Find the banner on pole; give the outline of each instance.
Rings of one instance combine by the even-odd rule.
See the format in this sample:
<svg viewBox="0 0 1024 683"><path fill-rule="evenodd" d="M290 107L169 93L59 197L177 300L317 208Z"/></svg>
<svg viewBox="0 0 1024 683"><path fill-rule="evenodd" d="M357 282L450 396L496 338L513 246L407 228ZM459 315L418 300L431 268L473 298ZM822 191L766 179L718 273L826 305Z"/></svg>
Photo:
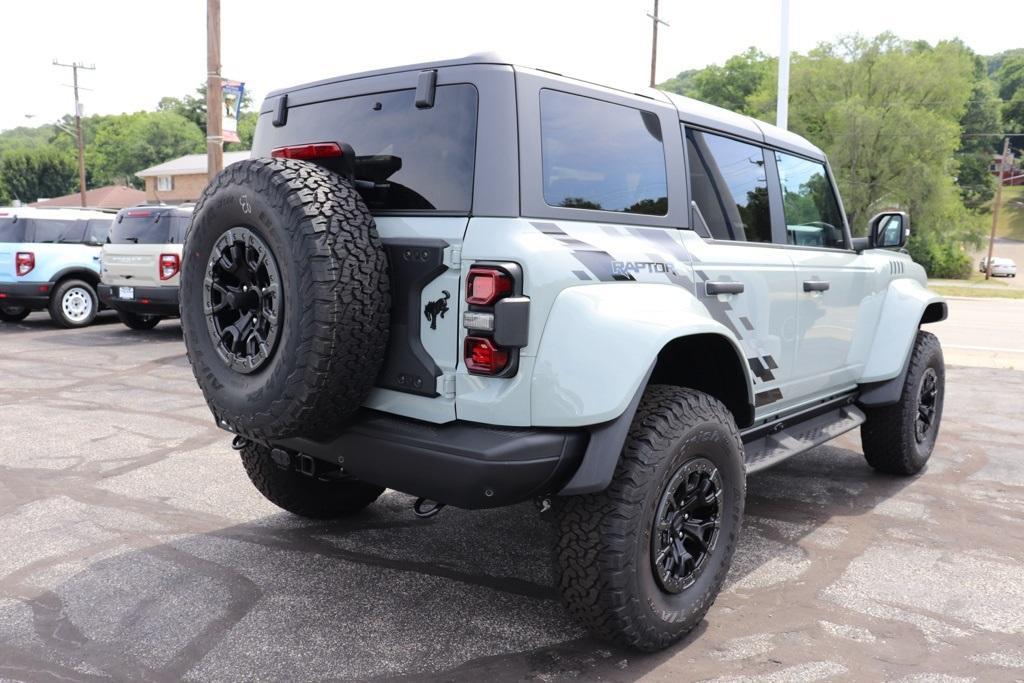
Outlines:
<svg viewBox="0 0 1024 683"><path fill-rule="evenodd" d="M240 142L238 135L238 122L244 91L244 82L222 79L222 100L223 104L222 133L224 142Z"/></svg>

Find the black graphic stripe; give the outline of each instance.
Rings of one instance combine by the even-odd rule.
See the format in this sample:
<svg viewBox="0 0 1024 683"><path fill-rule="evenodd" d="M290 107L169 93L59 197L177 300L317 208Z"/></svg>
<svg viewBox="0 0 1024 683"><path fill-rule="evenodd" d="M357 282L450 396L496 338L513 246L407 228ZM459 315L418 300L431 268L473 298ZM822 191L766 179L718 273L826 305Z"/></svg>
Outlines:
<svg viewBox="0 0 1024 683"><path fill-rule="evenodd" d="M755 407L761 407L778 401L783 398L782 392L778 389L770 389L765 391L760 392L755 395Z"/></svg>
<svg viewBox="0 0 1024 683"><path fill-rule="evenodd" d="M555 239L564 246L570 248L573 255L587 270L593 277L601 281L634 281L635 277L630 274L620 273L614 273L613 263L614 259L610 254L595 247L566 233L554 223L542 222L530 222L533 226L541 232ZM574 271L578 278L580 271ZM589 277L581 279L592 279Z"/></svg>

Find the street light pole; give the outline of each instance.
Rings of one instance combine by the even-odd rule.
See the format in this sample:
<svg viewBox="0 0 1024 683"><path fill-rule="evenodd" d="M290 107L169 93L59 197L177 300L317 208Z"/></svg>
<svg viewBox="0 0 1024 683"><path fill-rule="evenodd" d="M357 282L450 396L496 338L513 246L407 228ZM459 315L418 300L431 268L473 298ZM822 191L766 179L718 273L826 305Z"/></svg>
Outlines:
<svg viewBox="0 0 1024 683"><path fill-rule="evenodd" d="M81 108L79 96L78 69L95 70L95 65L86 66L82 63L74 62L70 64L59 63L55 58L52 63L57 66L72 68L73 74L73 85L75 105L75 118L78 159L78 166L80 193L80 203L82 207L87 207L84 155L84 145L81 121Z"/></svg>
<svg viewBox="0 0 1024 683"><path fill-rule="evenodd" d="M1009 136L1004 137L1004 143L1002 155L999 166L998 181L993 208L993 218L986 262L986 280L990 279L992 270L992 263L995 237L1001 203L1001 197L1009 150Z"/></svg>
<svg viewBox="0 0 1024 683"><path fill-rule="evenodd" d="M777 127L784 129L788 129L789 70L790 66L789 30L789 0L781 0L781 22L777 96Z"/></svg>
<svg viewBox="0 0 1024 683"><path fill-rule="evenodd" d="M207 139L208 179L212 180L223 168L222 95L220 52L220 0L207 0Z"/></svg>
<svg viewBox="0 0 1024 683"><path fill-rule="evenodd" d="M646 15L652 19L653 32L652 35L652 49L650 79L650 87L655 87L656 81L657 40L658 36L658 25L663 24L669 27L669 24L659 18L659 0L654 0L654 9L653 14L649 13Z"/></svg>

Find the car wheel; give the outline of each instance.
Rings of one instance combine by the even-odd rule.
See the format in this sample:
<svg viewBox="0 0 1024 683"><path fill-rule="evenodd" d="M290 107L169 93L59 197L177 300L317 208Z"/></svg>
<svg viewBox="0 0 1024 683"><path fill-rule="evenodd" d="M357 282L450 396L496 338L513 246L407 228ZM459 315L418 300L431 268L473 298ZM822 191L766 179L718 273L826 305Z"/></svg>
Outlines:
<svg viewBox="0 0 1024 683"><path fill-rule="evenodd" d="M99 305L99 300L93 286L83 280L70 279L62 282L56 287L51 296L48 311L53 322L62 328L77 328L89 326L95 319Z"/></svg>
<svg viewBox="0 0 1024 683"><path fill-rule="evenodd" d="M142 315L121 311L117 312L118 317L122 323L131 329L143 331L153 329L161 320L160 316L152 315Z"/></svg>
<svg viewBox="0 0 1024 683"><path fill-rule="evenodd" d="M31 312L27 307L12 305L0 305L0 321L12 323L21 321L27 317Z"/></svg>
<svg viewBox="0 0 1024 683"><path fill-rule="evenodd" d="M598 637L645 651L664 649L693 629L705 615L721 589L737 543L744 508L745 478L743 447L733 417L719 401L701 392L672 386L653 385L647 389L636 414L611 484L603 492L567 498L560 512L560 535L557 552L561 596L568 611Z"/></svg>
<svg viewBox="0 0 1024 683"><path fill-rule="evenodd" d="M382 367L389 331L390 291L387 258L370 211L350 182L310 162L279 159L253 159L230 165L207 186L197 204L186 239L181 280L181 321L192 370L214 415L238 433L262 441L298 435L314 438L330 438L365 400Z"/></svg>
<svg viewBox="0 0 1024 683"><path fill-rule="evenodd" d="M241 459L246 472L255 487L271 502L285 510L299 516L320 519L335 518L353 514L373 503L385 489L347 476L340 471L323 476L311 476L299 472L289 458L279 462L272 457L270 448L250 441L241 451Z"/></svg>
<svg viewBox="0 0 1024 683"><path fill-rule="evenodd" d="M934 448L940 425L944 401L944 384L945 370L942 351L938 339L931 333L919 331L912 349L910 363L901 396L898 402L890 406L864 409L867 419L861 427L862 446L866 460L873 469L892 474L907 475L916 474L924 467Z"/></svg>

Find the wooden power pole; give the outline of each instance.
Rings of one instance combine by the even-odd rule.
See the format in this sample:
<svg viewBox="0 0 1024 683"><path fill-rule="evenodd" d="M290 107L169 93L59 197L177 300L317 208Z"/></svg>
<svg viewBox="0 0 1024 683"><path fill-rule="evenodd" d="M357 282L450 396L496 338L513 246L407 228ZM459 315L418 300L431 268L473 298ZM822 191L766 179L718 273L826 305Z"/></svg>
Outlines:
<svg viewBox="0 0 1024 683"><path fill-rule="evenodd" d="M993 218L986 262L986 280L990 279L992 270L992 264L994 245L999 214L1000 212L1002 188L1007 166L1007 160L1009 152L1009 136L1004 137L1004 145L1002 155L999 166L998 181L993 208Z"/></svg>
<svg viewBox="0 0 1024 683"><path fill-rule="evenodd" d="M659 18L659 0L654 0L654 9L653 14L648 13L647 16L652 19L653 32L652 35L652 52L651 59L650 86L655 88L656 82L656 70L657 50L658 28L659 24L663 24L669 27L669 24Z"/></svg>
<svg viewBox="0 0 1024 683"><path fill-rule="evenodd" d="M84 145L81 118L82 109L79 96L78 69L95 70L94 64L88 66L78 62L67 64L54 59L53 64L57 66L71 68L73 72L73 84L75 107L75 119L78 159L78 166L80 197L80 203L83 208L87 206L84 154Z"/></svg>
<svg viewBox="0 0 1024 683"><path fill-rule="evenodd" d="M223 169L222 93L220 51L220 0L207 0L207 137L208 175L209 181Z"/></svg>

